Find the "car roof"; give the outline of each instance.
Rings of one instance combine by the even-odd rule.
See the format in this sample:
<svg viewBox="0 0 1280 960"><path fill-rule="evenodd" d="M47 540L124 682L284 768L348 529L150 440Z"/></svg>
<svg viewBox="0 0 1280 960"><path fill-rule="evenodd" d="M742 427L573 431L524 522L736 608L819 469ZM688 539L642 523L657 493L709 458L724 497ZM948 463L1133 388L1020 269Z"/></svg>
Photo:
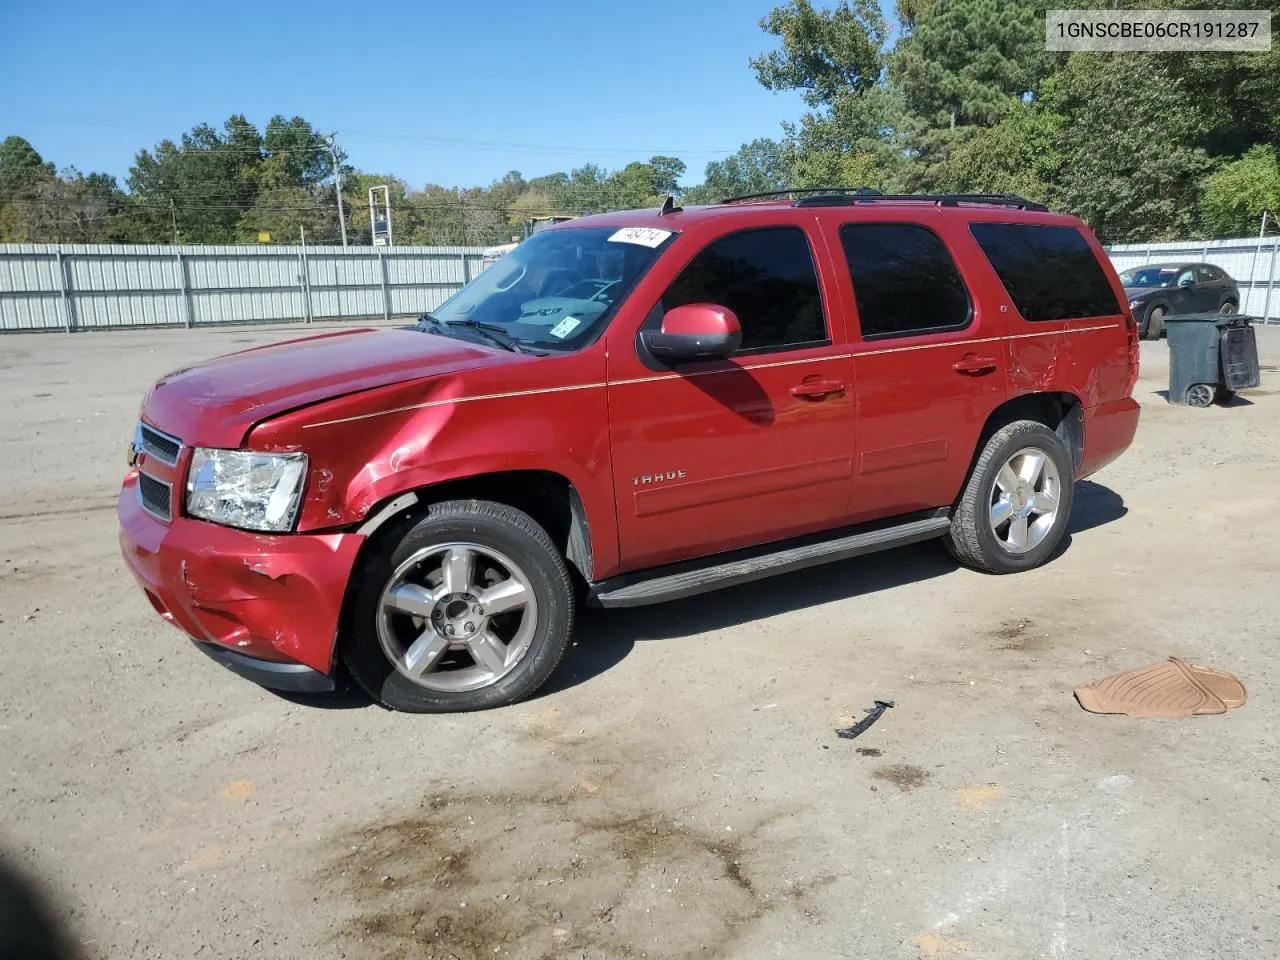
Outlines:
<svg viewBox="0 0 1280 960"><path fill-rule="evenodd" d="M942 206L937 198L922 195L918 198L861 198L854 202L823 204L811 203L800 206L788 199L768 199L726 202L710 205L678 207L664 214L659 208L621 211L582 216L571 221L549 227L547 231L589 227L638 226L674 231L717 220L739 218L749 221L763 215L788 211L826 213L843 219L881 219L887 214L906 211L918 212L924 209L945 209L952 212L963 211L977 221L995 219L1011 222L1036 222L1078 225L1079 221L1071 216L1042 210L1022 209L1010 204L971 202Z"/></svg>

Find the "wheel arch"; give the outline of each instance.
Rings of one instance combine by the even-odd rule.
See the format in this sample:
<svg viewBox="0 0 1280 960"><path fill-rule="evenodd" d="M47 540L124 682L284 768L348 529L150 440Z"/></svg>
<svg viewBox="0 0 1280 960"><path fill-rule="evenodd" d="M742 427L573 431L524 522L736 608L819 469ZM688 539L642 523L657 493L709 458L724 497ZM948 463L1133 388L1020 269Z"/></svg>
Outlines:
<svg viewBox="0 0 1280 960"><path fill-rule="evenodd" d="M521 469L478 474L450 479L394 494L375 504L357 530L372 541L378 533L396 522L415 520L426 513L432 504L450 500L485 500L504 504L523 511L542 526L573 569L584 582L590 582L593 569L591 530L582 497L572 482L561 474L546 470Z"/></svg>
<svg viewBox="0 0 1280 960"><path fill-rule="evenodd" d="M1084 423L1083 404L1075 394L1063 391L1048 391L1023 394L1009 399L992 410L985 422L972 455L966 479L971 476L981 452L994 434L1005 426L1019 420L1032 420L1043 424L1058 434L1071 453L1073 474L1079 471L1084 455Z"/></svg>

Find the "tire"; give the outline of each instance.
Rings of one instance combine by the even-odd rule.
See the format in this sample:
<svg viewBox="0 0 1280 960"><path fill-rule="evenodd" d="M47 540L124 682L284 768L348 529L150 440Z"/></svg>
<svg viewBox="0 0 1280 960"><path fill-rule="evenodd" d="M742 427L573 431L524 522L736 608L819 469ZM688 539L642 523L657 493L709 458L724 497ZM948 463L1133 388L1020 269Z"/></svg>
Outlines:
<svg viewBox="0 0 1280 960"><path fill-rule="evenodd" d="M1022 419L1000 429L986 442L952 512L952 525L947 536L951 550L962 563L987 573L1006 574L1032 569L1045 563L1058 548L1066 532L1074 496L1073 457L1061 438L1044 424ZM1042 455L1044 462L1034 478L1029 497L1026 482L1011 485L1016 488L1006 492L1006 477L1022 478L1002 473L1006 467L1024 469L1031 465L1024 458L1031 453ZM1040 495L1055 493L1056 507L1051 511L1036 512L1038 506L1050 502ZM1024 550L1010 544L1017 539L1014 523L1023 530ZM1010 519L996 525L996 518L1007 507Z"/></svg>
<svg viewBox="0 0 1280 960"><path fill-rule="evenodd" d="M1167 311L1162 307L1153 307L1147 312L1146 326L1143 335L1143 339L1152 340L1159 340L1164 330L1164 317Z"/></svg>
<svg viewBox="0 0 1280 960"><path fill-rule="evenodd" d="M455 712L487 709L513 703L533 694L552 675L568 646L574 623L573 585L564 559L543 529L524 512L495 502L468 500L433 504L426 516L407 519L370 544L344 618L339 654L353 677L370 696L389 709L411 712ZM426 662L416 681L408 671Z"/></svg>
<svg viewBox="0 0 1280 960"><path fill-rule="evenodd" d="M1236 313L1238 308L1235 302L1228 300L1223 303L1219 308L1219 312L1224 315L1231 315Z"/></svg>
<svg viewBox="0 0 1280 960"><path fill-rule="evenodd" d="M1198 408L1206 408L1213 403L1217 387L1210 384L1193 384L1186 389L1185 400L1188 406Z"/></svg>

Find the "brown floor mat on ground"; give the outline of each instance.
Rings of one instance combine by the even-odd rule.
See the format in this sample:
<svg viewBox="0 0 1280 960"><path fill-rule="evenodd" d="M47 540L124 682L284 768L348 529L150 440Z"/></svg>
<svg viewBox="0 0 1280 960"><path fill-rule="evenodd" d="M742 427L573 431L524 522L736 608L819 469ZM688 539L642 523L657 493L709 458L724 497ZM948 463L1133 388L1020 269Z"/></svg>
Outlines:
<svg viewBox="0 0 1280 960"><path fill-rule="evenodd" d="M1218 714L1244 704L1248 694L1242 682L1232 674L1214 668L1188 663L1174 656L1165 661L1146 667L1110 676L1074 690L1075 696L1084 709L1094 713L1163 718Z"/></svg>

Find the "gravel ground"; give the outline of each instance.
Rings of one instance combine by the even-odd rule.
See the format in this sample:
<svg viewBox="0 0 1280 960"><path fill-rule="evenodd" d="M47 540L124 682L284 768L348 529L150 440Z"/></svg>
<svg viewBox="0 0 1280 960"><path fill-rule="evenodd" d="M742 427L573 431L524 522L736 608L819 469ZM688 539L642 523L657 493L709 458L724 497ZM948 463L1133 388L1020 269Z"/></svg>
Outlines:
<svg viewBox="0 0 1280 960"><path fill-rule="evenodd" d="M449 957L1034 958L1254 958L1280 955L1277 706L1280 431L1280 329L1260 330L1264 384L1229 407L1195 410L1165 404L1166 344L1143 344L1142 422L1134 448L1079 490L1069 546L1046 569L1002 579L962 570L931 544L640 611L589 612L564 669L541 697L509 709L461 716L393 715L349 694L296 703L260 689L213 664L153 613L118 558L113 502L139 400L155 376L195 359L294 334L279 327L10 337L0 339L0 403L6 411L0 461L0 848L45 879L89 957ZM1166 722L1088 715L1073 702L1073 686L1175 654L1237 672L1249 687L1250 703L1223 716ZM898 702L857 742L833 735L877 698Z"/></svg>

